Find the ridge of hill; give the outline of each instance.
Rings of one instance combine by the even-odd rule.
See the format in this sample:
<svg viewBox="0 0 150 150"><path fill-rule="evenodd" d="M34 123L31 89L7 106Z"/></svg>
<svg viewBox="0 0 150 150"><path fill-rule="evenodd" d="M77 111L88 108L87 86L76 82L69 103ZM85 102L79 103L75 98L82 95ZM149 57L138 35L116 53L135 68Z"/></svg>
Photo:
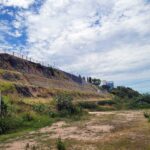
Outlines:
<svg viewBox="0 0 150 150"><path fill-rule="evenodd" d="M49 96L61 91L66 91L71 93L74 95L82 95L83 97L87 96L90 97L105 97L107 94L99 90L99 93L97 87L89 83L85 82L82 78L66 72L59 70L55 68L42 66L41 64L25 60L5 53L1 53L0 56L0 86L1 86L0 90L4 92L5 93L13 93L14 91L24 96L45 97L49 97Z"/></svg>

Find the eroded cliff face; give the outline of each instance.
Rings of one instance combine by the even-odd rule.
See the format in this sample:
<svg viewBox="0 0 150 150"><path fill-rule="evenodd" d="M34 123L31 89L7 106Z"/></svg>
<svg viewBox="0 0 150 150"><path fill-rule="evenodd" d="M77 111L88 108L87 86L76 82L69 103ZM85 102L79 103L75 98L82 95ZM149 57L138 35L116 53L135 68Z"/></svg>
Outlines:
<svg viewBox="0 0 150 150"><path fill-rule="evenodd" d="M94 86L84 81L79 77L69 73L50 67L46 67L41 65L41 64L31 62L14 56L7 54L0 54L0 71L1 69L0 75L0 79L3 80L10 82L14 82L16 84L20 84L24 86L32 86L50 89L59 89L71 91L88 92L93 93L97 93L98 89Z"/></svg>

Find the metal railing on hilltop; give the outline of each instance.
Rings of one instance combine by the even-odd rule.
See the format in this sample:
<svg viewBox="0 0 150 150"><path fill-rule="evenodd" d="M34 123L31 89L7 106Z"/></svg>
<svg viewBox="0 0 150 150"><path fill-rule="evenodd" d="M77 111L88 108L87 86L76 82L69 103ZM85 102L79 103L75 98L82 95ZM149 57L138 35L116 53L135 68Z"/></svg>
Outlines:
<svg viewBox="0 0 150 150"><path fill-rule="evenodd" d="M54 68L60 71L66 73L64 74L68 74L74 81L75 79L73 78L76 78L76 81L78 79L78 75L74 73L72 73L66 72L58 68L55 64L54 62L53 65L51 65L43 61L39 61L35 59L34 59L31 57L27 55L21 53L21 52L9 50L4 50L0 49L0 54L8 54L24 60L29 61L33 63L36 63L41 65L41 66Z"/></svg>
<svg viewBox="0 0 150 150"><path fill-rule="evenodd" d="M56 68L56 66L55 65L51 65L43 61L40 61L33 58L27 55L20 53L16 51L14 51L4 50L0 49L0 53L7 54L14 56L21 59L35 63L37 63L43 66L47 67L51 67Z"/></svg>

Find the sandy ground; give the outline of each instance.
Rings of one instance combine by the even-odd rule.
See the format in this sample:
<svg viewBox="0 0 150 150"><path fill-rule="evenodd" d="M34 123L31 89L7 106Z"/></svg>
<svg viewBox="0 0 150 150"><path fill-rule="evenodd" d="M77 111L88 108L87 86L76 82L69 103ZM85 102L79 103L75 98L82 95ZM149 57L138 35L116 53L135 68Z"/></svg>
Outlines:
<svg viewBox="0 0 150 150"><path fill-rule="evenodd" d="M149 149L150 144L144 143L150 140L150 125L144 117L143 115L143 111L113 111L111 112L90 112L90 117L88 120L84 120L75 122L67 122L61 121L53 124L52 126L43 128L37 131L31 132L25 136L19 137L16 139L9 140L4 143L0 143L0 150L10 150L41 149L41 150L48 149L55 149L55 145L52 141L56 141L57 138L60 137L65 141L72 143L69 149L73 150L90 150L109 149L113 149L113 147L106 147L106 145L114 145L114 148L122 142L121 146L125 146L117 149L130 149L130 147L125 147L131 142L131 149ZM137 145L139 144L138 139L144 144L142 148ZM121 142L115 145L114 143L119 141ZM47 143L51 143L49 147Z"/></svg>

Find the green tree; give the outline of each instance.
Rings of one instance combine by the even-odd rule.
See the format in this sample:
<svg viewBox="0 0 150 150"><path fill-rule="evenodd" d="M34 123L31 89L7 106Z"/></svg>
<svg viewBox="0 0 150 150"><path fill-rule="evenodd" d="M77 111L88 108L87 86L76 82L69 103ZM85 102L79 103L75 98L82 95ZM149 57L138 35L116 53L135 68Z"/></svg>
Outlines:
<svg viewBox="0 0 150 150"><path fill-rule="evenodd" d="M95 86L100 86L101 82L101 80L99 79L94 78L93 80L92 78L92 84L97 85Z"/></svg>

